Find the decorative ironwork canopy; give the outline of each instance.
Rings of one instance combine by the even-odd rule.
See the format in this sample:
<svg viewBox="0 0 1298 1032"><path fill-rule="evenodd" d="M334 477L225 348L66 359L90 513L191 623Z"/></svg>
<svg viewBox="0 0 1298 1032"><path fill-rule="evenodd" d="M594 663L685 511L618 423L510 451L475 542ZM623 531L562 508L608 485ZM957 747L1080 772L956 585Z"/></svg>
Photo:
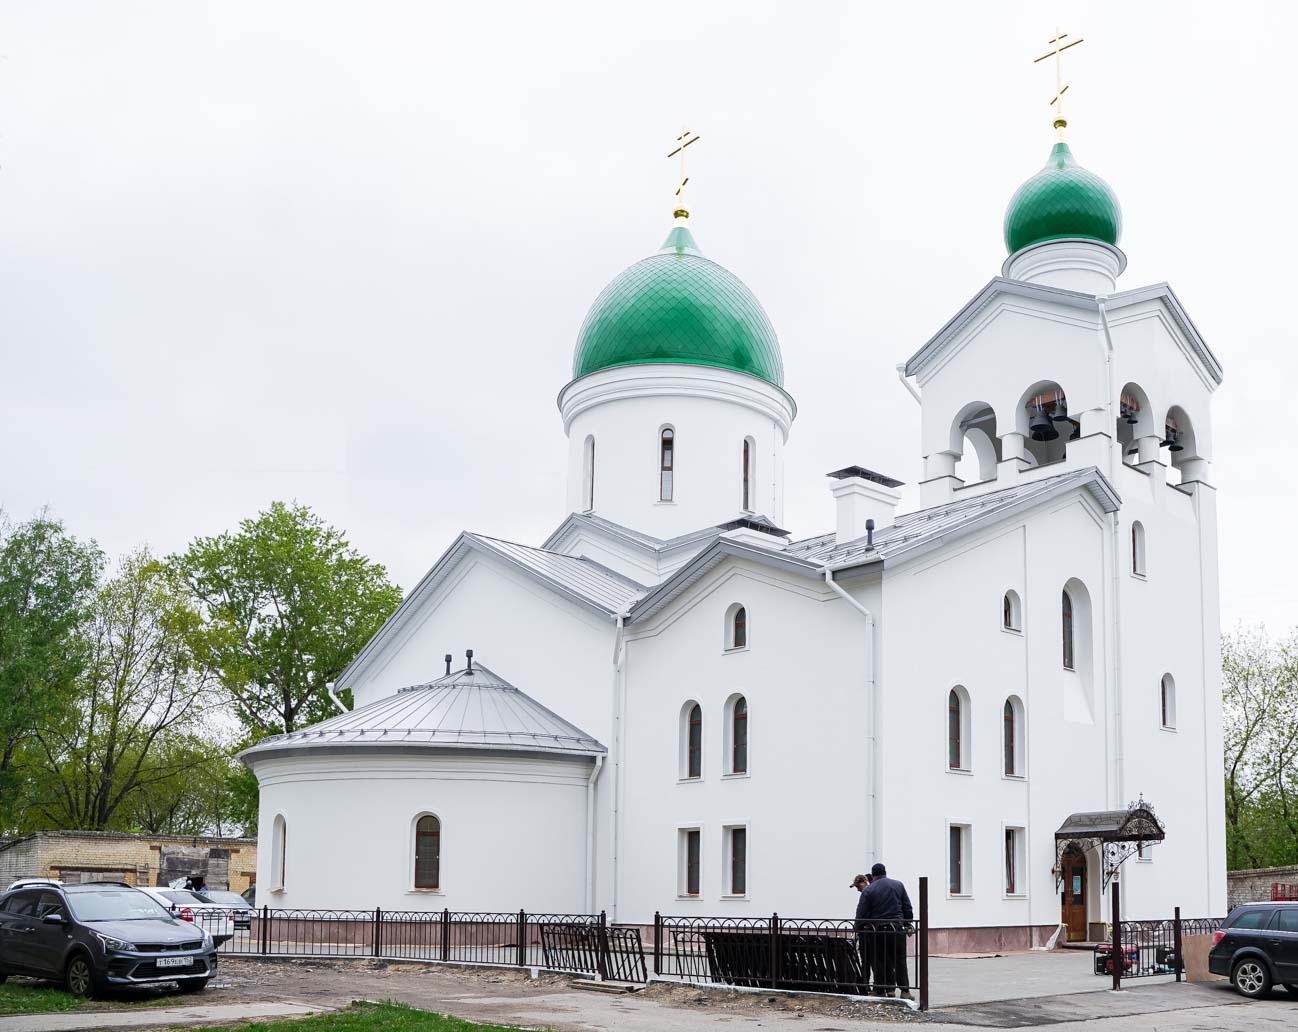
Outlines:
<svg viewBox="0 0 1298 1032"><path fill-rule="evenodd" d="M1123 810L1083 812L1070 815L1056 832L1056 891L1062 886L1064 856L1071 852L1085 852L1092 847L1099 850L1102 860L1102 888L1107 888L1123 863L1144 845L1165 841L1165 828L1143 796Z"/></svg>

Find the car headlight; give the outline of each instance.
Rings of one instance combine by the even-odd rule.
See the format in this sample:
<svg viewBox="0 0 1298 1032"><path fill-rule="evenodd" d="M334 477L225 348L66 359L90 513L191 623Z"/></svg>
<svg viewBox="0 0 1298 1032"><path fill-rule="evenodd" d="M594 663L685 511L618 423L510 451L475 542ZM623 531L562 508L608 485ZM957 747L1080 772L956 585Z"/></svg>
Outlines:
<svg viewBox="0 0 1298 1032"><path fill-rule="evenodd" d="M94 932L106 951L134 951L136 947L132 943L113 937L98 932Z"/></svg>

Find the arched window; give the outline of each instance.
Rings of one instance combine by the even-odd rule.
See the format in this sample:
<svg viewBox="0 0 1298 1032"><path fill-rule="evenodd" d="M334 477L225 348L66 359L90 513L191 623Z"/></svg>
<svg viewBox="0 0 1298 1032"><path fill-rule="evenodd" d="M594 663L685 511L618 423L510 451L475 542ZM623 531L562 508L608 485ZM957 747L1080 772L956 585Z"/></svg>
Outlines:
<svg viewBox="0 0 1298 1032"><path fill-rule="evenodd" d="M1134 575L1142 577L1146 576L1145 531L1142 522L1134 521L1131 527L1131 570Z"/></svg>
<svg viewBox="0 0 1298 1032"><path fill-rule="evenodd" d="M747 773L748 765L748 707L745 697L739 696L733 700L730 709L730 773L735 774Z"/></svg>
<svg viewBox="0 0 1298 1032"><path fill-rule="evenodd" d="M441 828L439 819L430 813L418 817L415 829L414 860L414 889L440 889L440 858Z"/></svg>
<svg viewBox="0 0 1298 1032"><path fill-rule="evenodd" d="M746 607L737 604L730 607L727 614L726 637L726 649L743 649L747 647L747 618Z"/></svg>
<svg viewBox="0 0 1298 1032"><path fill-rule="evenodd" d="M1001 442L997 430L995 412L986 402L971 402L961 408L953 421L950 433L950 451L957 456L955 475L967 485L994 480L997 476L997 465L1001 459Z"/></svg>
<svg viewBox="0 0 1298 1032"><path fill-rule="evenodd" d="M960 685L950 689L948 697L947 732L948 742L948 770L968 771L970 767L970 710L968 695Z"/></svg>
<svg viewBox="0 0 1298 1032"><path fill-rule="evenodd" d="M751 511L751 498L750 465L752 456L751 439L745 438L742 448L742 467L741 471L742 481L742 510Z"/></svg>
<svg viewBox="0 0 1298 1032"><path fill-rule="evenodd" d="M1063 667L1068 670L1075 670L1074 617L1072 600L1067 590L1063 590L1061 601L1062 631L1062 655Z"/></svg>
<svg viewBox="0 0 1298 1032"><path fill-rule="evenodd" d="M669 427L663 429L660 434L659 462L660 480L660 501L673 501L674 447L674 430Z"/></svg>
<svg viewBox="0 0 1298 1032"><path fill-rule="evenodd" d="M1026 731L1021 700L1015 696L1010 696L1005 702L1002 713L1003 733L1003 773L1008 777L1023 777L1025 773L1025 752L1024 748Z"/></svg>
<svg viewBox="0 0 1298 1032"><path fill-rule="evenodd" d="M1172 730L1176 729L1176 688L1173 676L1168 672L1161 677L1160 690L1160 702L1161 726L1165 729Z"/></svg>
<svg viewBox="0 0 1298 1032"><path fill-rule="evenodd" d="M595 439L593 435L588 435L584 441L583 464L583 509L588 512L594 510L595 462Z"/></svg>
<svg viewBox="0 0 1298 1032"><path fill-rule="evenodd" d="M1011 589L1006 591L1003 597L1002 608L1002 628L1010 631L1021 631L1022 625L1021 603L1017 592Z"/></svg>
<svg viewBox="0 0 1298 1032"><path fill-rule="evenodd" d="M272 891L282 891L285 886L286 862L286 822L283 815L276 815L273 822L272 835L271 863Z"/></svg>
<svg viewBox="0 0 1298 1032"><path fill-rule="evenodd" d="M702 708L697 702L687 702L682 711L681 742L681 778L686 779L697 779L701 777L702 763Z"/></svg>

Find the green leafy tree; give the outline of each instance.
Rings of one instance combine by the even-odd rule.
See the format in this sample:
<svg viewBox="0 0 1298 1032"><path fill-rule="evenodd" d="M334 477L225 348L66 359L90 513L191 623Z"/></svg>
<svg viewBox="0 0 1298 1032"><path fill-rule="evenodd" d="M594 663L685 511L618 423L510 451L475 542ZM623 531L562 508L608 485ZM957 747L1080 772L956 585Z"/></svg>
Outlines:
<svg viewBox="0 0 1298 1032"><path fill-rule="evenodd" d="M94 542L81 542L68 534L62 523L43 515L16 526L0 522L0 829L18 830L25 821L24 761L30 758L35 731L65 713L86 658L76 631L84 620L105 559Z"/></svg>
<svg viewBox="0 0 1298 1032"><path fill-rule="evenodd" d="M1223 639L1223 725L1228 866L1233 869L1286 865L1298 862L1298 630L1279 642L1270 640L1261 628L1230 634Z"/></svg>
<svg viewBox="0 0 1298 1032"><path fill-rule="evenodd" d="M354 550L343 535L304 506L276 503L253 519L244 520L236 532L195 540L176 564L205 617L199 646L219 675L230 704L251 739L290 730L321 720L335 712L324 686L338 676L401 601L400 589L388 580L385 569Z"/></svg>
<svg viewBox="0 0 1298 1032"><path fill-rule="evenodd" d="M230 750L213 727L166 736L146 762L141 783L125 802L121 825L132 830L156 834L189 835L213 834L224 835L243 831L243 825L234 817L230 783L233 767Z"/></svg>
<svg viewBox="0 0 1298 1032"><path fill-rule="evenodd" d="M118 573L99 589L80 635L85 660L73 702L63 717L40 726L34 733L44 761L39 775L38 808L52 824L69 828L100 830L113 828L122 820L132 796L187 769L186 751L174 749L174 737L195 730L202 702L212 679L190 649L199 619L182 585L171 569L142 550L125 558Z"/></svg>

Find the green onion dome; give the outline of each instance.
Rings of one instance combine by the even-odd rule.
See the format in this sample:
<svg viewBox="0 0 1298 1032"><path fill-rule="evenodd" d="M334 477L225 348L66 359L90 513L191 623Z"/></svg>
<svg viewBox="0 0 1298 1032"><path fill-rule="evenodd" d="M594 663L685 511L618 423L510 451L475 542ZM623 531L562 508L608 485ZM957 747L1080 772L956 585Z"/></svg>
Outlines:
<svg viewBox="0 0 1298 1032"><path fill-rule="evenodd" d="M1053 239L1070 238L1089 238L1117 246L1121 229L1121 209L1115 194L1105 181L1076 163L1066 143L1055 143L1045 167L1021 185L1009 203L1004 222L1004 236L1008 251L1012 254L1030 245Z"/></svg>
<svg viewBox="0 0 1298 1032"><path fill-rule="evenodd" d="M687 226L675 226L658 252L636 263L615 278L596 299L581 328L573 360L573 378L615 366L654 363L680 363L718 367L750 374L782 387L783 378L782 358L776 334L755 296L735 275L701 254Z"/></svg>

